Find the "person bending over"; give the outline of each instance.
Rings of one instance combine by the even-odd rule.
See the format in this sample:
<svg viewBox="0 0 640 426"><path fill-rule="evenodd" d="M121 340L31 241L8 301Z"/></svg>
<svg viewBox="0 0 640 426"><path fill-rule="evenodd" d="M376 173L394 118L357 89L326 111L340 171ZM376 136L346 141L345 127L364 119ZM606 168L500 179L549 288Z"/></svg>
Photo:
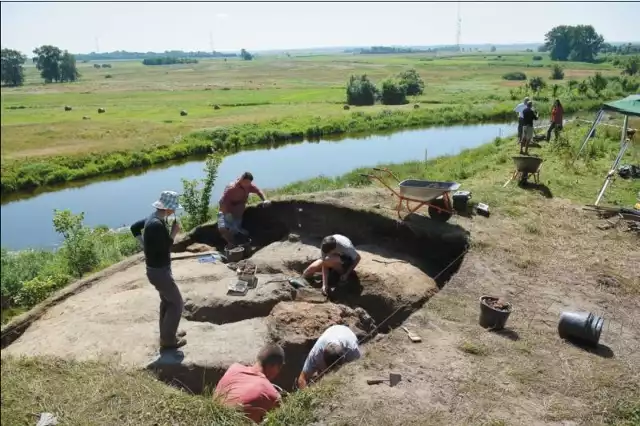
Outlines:
<svg viewBox="0 0 640 426"><path fill-rule="evenodd" d="M328 294L330 288L335 287L336 281L341 282L346 282L350 274L357 266L361 259L361 257L350 240L345 236L338 234L325 237L321 244L321 254L320 258L307 267L303 274L304 278L311 279L315 273L322 273L322 291L324 295Z"/></svg>
<svg viewBox="0 0 640 426"><path fill-rule="evenodd" d="M265 206L270 203L266 198L264 194L258 187L253 184L253 175L249 172L245 172L241 177L228 185L219 201L219 210L217 218L218 230L227 243L229 248L234 248L237 234L242 234L247 235L247 231L242 228L242 219L250 193L257 194Z"/></svg>
<svg viewBox="0 0 640 426"><path fill-rule="evenodd" d="M281 398L279 393L271 382L280 372L285 361L284 349L278 345L267 345L259 352L256 363L252 366L245 366L238 363L232 364L218 383L214 392L214 398L219 398L225 404L231 406L240 406L248 418L257 423L262 421L267 412L275 408L280 404Z"/></svg>
<svg viewBox="0 0 640 426"><path fill-rule="evenodd" d="M319 338L306 358L302 371L297 382L299 389L304 389L310 380L316 375L320 375L329 369L338 367L346 363L354 361L360 358L361 354L358 343L357 337L349 327L342 325L333 325L326 330Z"/></svg>
<svg viewBox="0 0 640 426"><path fill-rule="evenodd" d="M161 349L170 349L182 347L187 343L183 337L187 333L178 330L183 308L183 299L172 275L171 262L171 248L175 237L180 230L178 222L174 220L170 233L167 229L167 218L181 208L178 201L178 193L171 191L163 191L158 201L152 204L156 211L147 218L138 221L132 225L130 229L134 237L143 244L146 267L146 274L149 281L158 291L160 298L159 316L160 344Z"/></svg>

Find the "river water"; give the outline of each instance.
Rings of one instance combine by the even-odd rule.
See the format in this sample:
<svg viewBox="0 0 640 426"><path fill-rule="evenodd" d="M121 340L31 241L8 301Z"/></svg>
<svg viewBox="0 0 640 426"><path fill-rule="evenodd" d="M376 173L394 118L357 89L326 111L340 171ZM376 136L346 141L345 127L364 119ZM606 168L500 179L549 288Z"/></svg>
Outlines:
<svg viewBox="0 0 640 426"><path fill-rule="evenodd" d="M216 203L225 185L245 171L251 171L255 178L254 183L268 194L268 188L277 188L294 182L319 176L335 177L360 167L403 162L456 154L463 150L490 142L496 137L515 134L516 125L511 123L440 127L403 131L382 136L378 135L332 141L307 142L257 150L243 151L225 157L218 171L218 180L213 190L212 203ZM90 226L105 225L113 229L125 226L149 214L152 210L151 204L163 190L182 190L181 178L198 179L203 177L203 161L197 160L167 167L141 170L139 174L106 181L91 181L13 201L4 202L0 209L1 221L1 247L13 250L32 248L55 248L62 238L54 232L52 221L53 209L68 209L75 213L85 212L85 224Z"/></svg>

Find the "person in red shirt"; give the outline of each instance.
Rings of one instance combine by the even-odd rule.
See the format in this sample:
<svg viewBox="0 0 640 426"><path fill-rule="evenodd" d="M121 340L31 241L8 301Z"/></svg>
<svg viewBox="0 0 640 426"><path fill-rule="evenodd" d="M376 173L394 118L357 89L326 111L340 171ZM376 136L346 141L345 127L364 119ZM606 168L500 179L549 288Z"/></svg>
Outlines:
<svg viewBox="0 0 640 426"><path fill-rule="evenodd" d="M556 99L553 106L551 114L551 122L546 135L546 141L549 142L551 137L551 132L555 129L555 137L557 141L559 132L563 127L563 119L564 111L560 101Z"/></svg>
<svg viewBox="0 0 640 426"><path fill-rule="evenodd" d="M219 210L217 218L218 230L227 243L229 248L235 247L235 238L237 234L247 234L245 230L241 228L243 215L250 194L257 194L265 205L271 203L266 198L263 192L253 184L253 175L249 172L245 172L242 176L235 181L227 185L222 196L219 201Z"/></svg>
<svg viewBox="0 0 640 426"><path fill-rule="evenodd" d="M247 417L257 423L262 421L267 412L275 408L280 404L281 398L279 393L271 382L280 372L285 361L284 349L278 345L267 345L258 353L257 362L252 366L246 366L236 363L231 365L217 385L214 394L214 398L219 398L226 405L242 407Z"/></svg>

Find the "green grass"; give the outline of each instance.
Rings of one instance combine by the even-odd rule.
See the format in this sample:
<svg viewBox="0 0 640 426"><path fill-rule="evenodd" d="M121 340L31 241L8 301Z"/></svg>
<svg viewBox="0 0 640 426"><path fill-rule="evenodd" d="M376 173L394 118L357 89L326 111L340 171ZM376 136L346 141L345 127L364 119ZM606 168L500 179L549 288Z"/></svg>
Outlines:
<svg viewBox="0 0 640 426"><path fill-rule="evenodd" d="M519 153L514 138L498 139L492 143L464 151L458 155L436 158L427 162L419 161L385 165L401 179L411 178L460 182L464 190L472 190L475 200L489 204L494 209L513 210L513 206L527 196L527 192L520 189L513 183L505 188L501 188L513 171L512 156ZM533 148L531 152L544 158L541 174L541 183L550 189L552 196L571 200L577 203L593 204L604 178L619 150L619 130L612 127L601 127L596 136L588 144L584 154L574 164L572 161L588 129L586 125L568 125L559 142L545 143L541 149ZM372 185L370 180L360 175L371 170L362 168L336 178L321 177L291 184L277 190L273 195L289 195L339 189L347 187L364 187ZM602 203L625 206L633 206L640 187L640 181L617 179L608 189ZM640 157L640 151L636 145L628 150L621 164L637 164ZM535 232L535 224L530 224L531 232Z"/></svg>
<svg viewBox="0 0 640 426"><path fill-rule="evenodd" d="M65 243L58 251L30 250L15 252L11 252L1 249L1 269L0 274L2 301L2 323L8 322L11 318L24 312L79 277L77 271L79 264L84 259L69 254ZM83 239L82 243L90 243L89 247L96 260L86 273L95 272L114 264L139 251L139 243L128 233L114 233L101 228L90 231Z"/></svg>
<svg viewBox="0 0 640 426"><path fill-rule="evenodd" d="M233 426L250 424L241 413L222 405L209 395L191 395L168 386L154 378L149 372L129 370L110 364L90 362L74 362L45 358L3 358L1 371L2 411L1 425L9 426L32 425L36 423L40 412L50 412L58 417L59 424L74 426L112 425L146 425ZM314 412L319 400L329 397L333 392L335 385L330 378L320 385L286 396L281 407L269 413L265 423L269 426L292 425L305 425L317 420Z"/></svg>
<svg viewBox="0 0 640 426"><path fill-rule="evenodd" d="M510 118L514 101L525 95L520 82L505 81L500 77L507 72L524 71L528 77L549 77L551 61L532 61L533 54L491 54L472 54L438 57L426 54L398 55L341 55L292 58L265 57L254 61L227 60L204 60L197 64L148 67L137 61L111 61L112 69L94 69L92 63L80 63L81 81L67 84L42 84L34 67L27 66L25 87L2 89L2 193L6 194L24 189L98 176L135 167L152 165L208 151L212 141L218 146L245 146L299 139L306 136L344 135L365 130L391 130L436 124L450 124ZM425 94L410 99L410 105L391 107L379 105L343 110L346 82L351 74L367 74L376 83L411 67L416 68L426 83ZM589 110L598 106L601 98L611 98L623 93L616 83L599 96L592 93L579 95L568 90L562 81L561 86L559 93L569 110ZM584 79L598 71L610 76L620 73L609 64L565 63L565 79ZM546 113L551 88L538 96L540 110ZM225 128L223 132L236 137L211 140L222 133L205 129ZM106 107L106 114L97 114L97 107ZM73 111L65 112L64 105L72 105ZM180 117L179 111L188 110L188 116ZM413 104L420 104L420 110L413 110Z"/></svg>

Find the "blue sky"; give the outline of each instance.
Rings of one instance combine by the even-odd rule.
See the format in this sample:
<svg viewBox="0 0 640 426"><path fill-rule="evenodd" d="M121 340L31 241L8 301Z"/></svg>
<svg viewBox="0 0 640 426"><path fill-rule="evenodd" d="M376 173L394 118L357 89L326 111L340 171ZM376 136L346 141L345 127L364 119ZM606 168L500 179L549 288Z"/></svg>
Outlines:
<svg viewBox="0 0 640 426"><path fill-rule="evenodd" d="M341 46L455 44L457 3L405 3L395 2L363 4L343 2L331 3L198 3L180 2L166 3L110 2L30 3L26 2L8 3L1 4L1 30L2 46L19 50L30 54L34 47L44 44L52 44L75 53L95 51L97 38L100 51L127 50L131 51L210 50L212 37L215 50L254 50ZM461 3L462 43L490 43L501 44L542 41L546 32L554 26L564 24L591 24L609 41L640 40L638 22L640 3L558 3L496 2L492 3Z"/></svg>

